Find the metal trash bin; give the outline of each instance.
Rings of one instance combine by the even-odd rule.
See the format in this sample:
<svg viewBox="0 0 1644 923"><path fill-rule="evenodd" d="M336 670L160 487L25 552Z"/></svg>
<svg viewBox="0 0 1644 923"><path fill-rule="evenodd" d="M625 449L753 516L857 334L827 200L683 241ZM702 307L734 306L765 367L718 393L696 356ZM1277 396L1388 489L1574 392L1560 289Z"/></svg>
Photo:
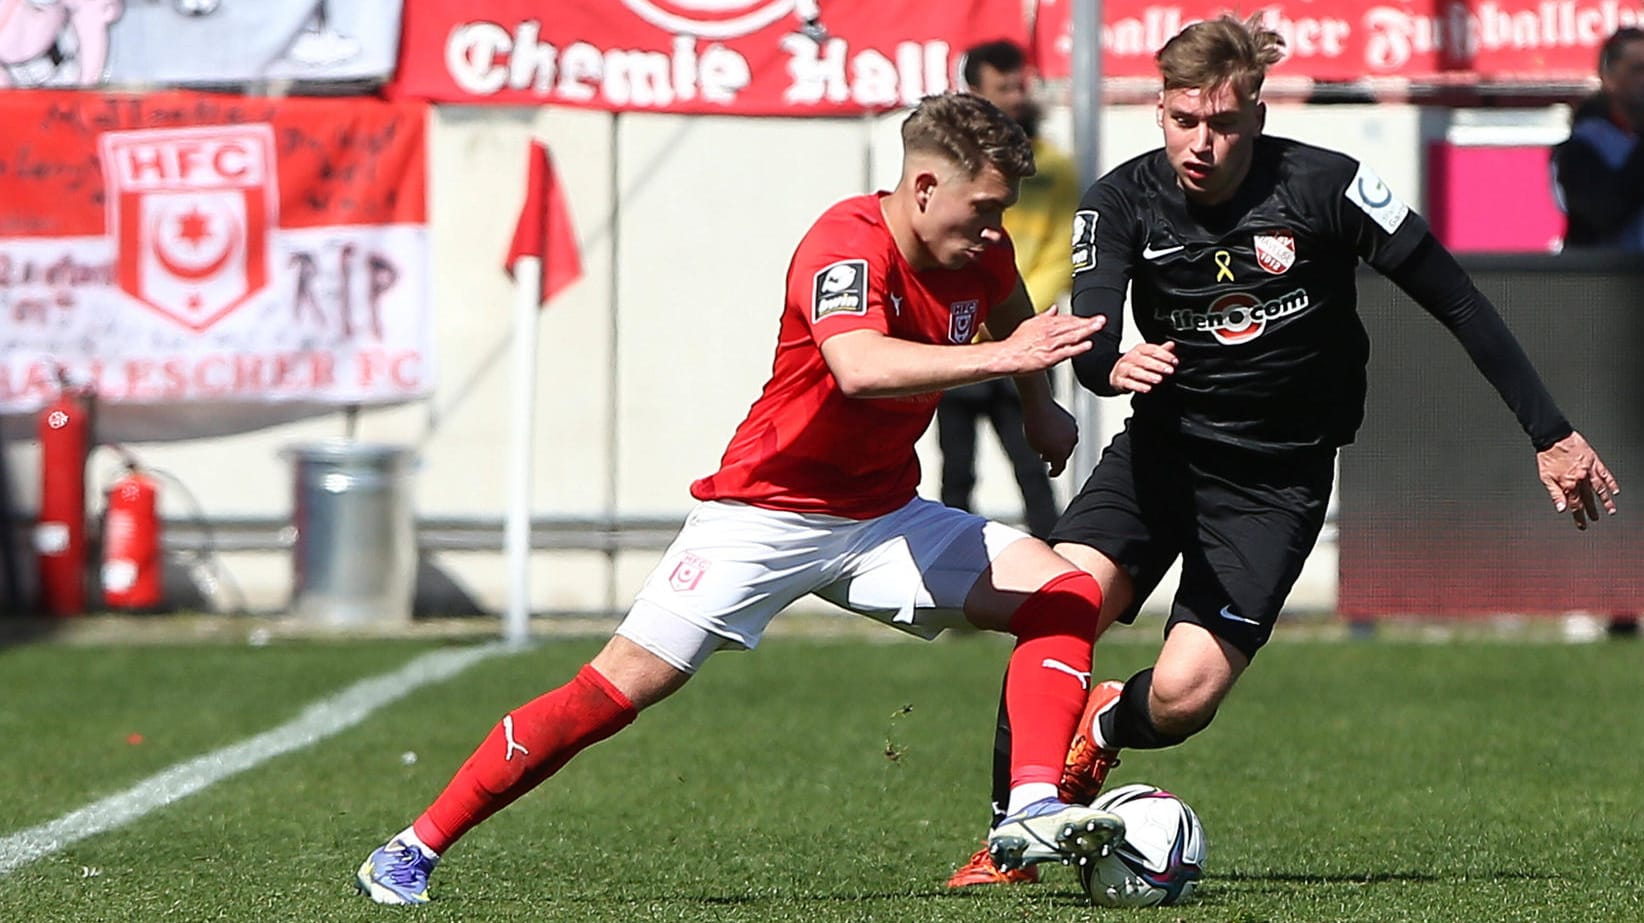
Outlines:
<svg viewBox="0 0 1644 923"><path fill-rule="evenodd" d="M337 439L291 446L282 453L293 462L295 479L292 614L298 618L332 625L403 624L410 622L416 570L416 548L409 475L415 466L414 448Z"/></svg>

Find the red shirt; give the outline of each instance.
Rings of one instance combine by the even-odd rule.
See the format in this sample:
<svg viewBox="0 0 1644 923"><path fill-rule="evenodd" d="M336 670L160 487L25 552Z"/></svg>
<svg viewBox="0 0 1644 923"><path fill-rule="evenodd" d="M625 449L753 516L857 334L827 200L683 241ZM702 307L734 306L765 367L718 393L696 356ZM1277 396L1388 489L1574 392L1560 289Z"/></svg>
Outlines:
<svg viewBox="0 0 1644 923"><path fill-rule="evenodd" d="M890 398L847 398L820 353L821 342L840 333L866 328L920 343L960 345L970 343L992 307L1009 296L1018 280L1010 241L984 249L982 256L959 270L913 270L899 251L879 208L884 193L847 198L827 210L799 243L787 273L787 291L771 378L732 438L716 473L692 483L691 494L701 500L736 500L767 508L865 519L895 511L913 498L921 475L914 445L930 423L941 392Z"/></svg>

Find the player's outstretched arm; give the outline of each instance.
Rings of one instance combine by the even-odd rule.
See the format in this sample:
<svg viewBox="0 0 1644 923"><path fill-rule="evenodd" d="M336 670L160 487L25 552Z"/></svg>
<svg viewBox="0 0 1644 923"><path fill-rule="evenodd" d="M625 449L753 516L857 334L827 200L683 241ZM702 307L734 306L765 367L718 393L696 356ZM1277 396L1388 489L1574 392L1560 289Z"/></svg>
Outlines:
<svg viewBox="0 0 1644 923"><path fill-rule="evenodd" d="M1575 432L1498 311L1480 291L1450 252L1427 232L1409 257L1385 274L1453 333L1474 363L1512 411L1539 454L1564 441Z"/></svg>
<svg viewBox="0 0 1644 923"><path fill-rule="evenodd" d="M992 309L984 326L982 340L1008 340L1022 324L1034 318L1036 313L1024 279L1019 276L1010 295ZM1034 370L1014 377L1023 405L1032 408L1052 400L1048 377L1043 370ZM1052 313L1057 313L1052 305Z"/></svg>
<svg viewBox="0 0 1644 923"><path fill-rule="evenodd" d="M998 351L992 361L994 368L1014 376L1046 371L1061 362L1089 351L1093 344L1092 340L1107 322L1105 317L1085 318L1065 314L1055 305L1044 312L1022 321L1003 339L997 342Z"/></svg>
<svg viewBox="0 0 1644 923"><path fill-rule="evenodd" d="M868 329L853 330L829 337L819 346L826 363L846 397L877 398L927 393L994 378L1038 372L1090 349L1090 339L1101 327L1102 321L1047 312L1021 323L1005 340L957 346L939 345L905 340Z"/></svg>
<svg viewBox="0 0 1644 923"><path fill-rule="evenodd" d="M1588 523L1597 521L1600 504L1610 516L1618 512L1614 498L1619 492L1618 482L1579 432L1572 433L1537 454L1538 475L1559 512L1570 511L1577 529L1585 530Z"/></svg>

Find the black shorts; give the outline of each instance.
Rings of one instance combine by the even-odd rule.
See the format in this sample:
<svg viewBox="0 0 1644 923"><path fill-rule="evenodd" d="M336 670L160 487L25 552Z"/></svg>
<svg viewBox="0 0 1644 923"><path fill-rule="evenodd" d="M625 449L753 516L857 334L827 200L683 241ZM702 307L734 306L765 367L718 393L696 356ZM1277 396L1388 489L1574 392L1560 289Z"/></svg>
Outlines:
<svg viewBox="0 0 1644 923"><path fill-rule="evenodd" d="M1333 481L1335 449L1326 448L1266 454L1189 437L1156 433L1129 424L1106 449L1093 473L1056 524L1049 540L1091 546L1130 574L1136 595L1121 620L1129 623L1179 555L1183 572L1166 629L1181 621L1197 623L1252 658L1270 636L1277 617L1322 529Z"/></svg>

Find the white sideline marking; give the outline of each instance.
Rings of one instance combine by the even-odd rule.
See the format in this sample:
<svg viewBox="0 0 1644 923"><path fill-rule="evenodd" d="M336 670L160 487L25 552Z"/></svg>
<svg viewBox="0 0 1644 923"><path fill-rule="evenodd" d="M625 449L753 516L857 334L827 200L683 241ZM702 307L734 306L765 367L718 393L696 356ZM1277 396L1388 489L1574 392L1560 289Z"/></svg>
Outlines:
<svg viewBox="0 0 1644 923"><path fill-rule="evenodd" d="M147 814L285 753L304 748L356 725L378 709L404 697L423 686L448 679L482 659L511 650L501 643L478 647L435 651L414 659L396 671L366 679L330 697L310 704L301 714L285 724L245 740L170 767L117 794L102 799L52 821L0 838L0 876L90 837L122 826Z"/></svg>

